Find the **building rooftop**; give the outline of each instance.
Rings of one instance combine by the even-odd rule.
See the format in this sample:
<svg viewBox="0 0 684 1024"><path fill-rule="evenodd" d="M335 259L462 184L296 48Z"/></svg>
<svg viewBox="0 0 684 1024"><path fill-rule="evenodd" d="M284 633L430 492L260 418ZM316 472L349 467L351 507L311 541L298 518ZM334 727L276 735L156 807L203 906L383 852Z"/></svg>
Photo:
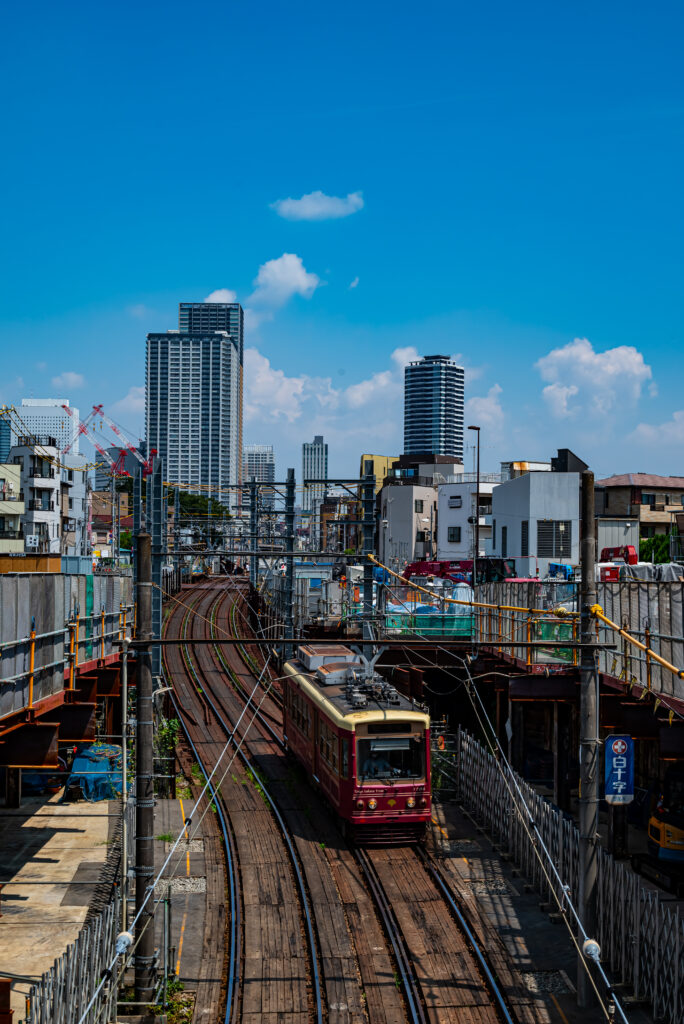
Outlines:
<svg viewBox="0 0 684 1024"><path fill-rule="evenodd" d="M684 477L678 476L662 476L644 473L630 473L626 474L620 474L596 481L596 486L607 487L640 487L664 489L684 489Z"/></svg>

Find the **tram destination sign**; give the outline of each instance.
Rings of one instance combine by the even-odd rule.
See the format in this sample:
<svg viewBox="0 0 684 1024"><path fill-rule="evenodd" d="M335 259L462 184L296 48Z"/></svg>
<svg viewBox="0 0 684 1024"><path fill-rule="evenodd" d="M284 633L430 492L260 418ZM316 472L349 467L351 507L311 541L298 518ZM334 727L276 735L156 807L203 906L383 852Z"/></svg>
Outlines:
<svg viewBox="0 0 684 1024"><path fill-rule="evenodd" d="M629 735L611 735L605 738L604 750L605 754L605 798L607 803L613 805L626 805L634 800L634 741Z"/></svg>

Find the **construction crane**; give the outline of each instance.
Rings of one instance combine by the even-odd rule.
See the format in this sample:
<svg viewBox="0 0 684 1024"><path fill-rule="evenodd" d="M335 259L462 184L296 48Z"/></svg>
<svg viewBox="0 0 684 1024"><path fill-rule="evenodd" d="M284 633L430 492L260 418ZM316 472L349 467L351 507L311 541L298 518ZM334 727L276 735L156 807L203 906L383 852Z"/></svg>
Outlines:
<svg viewBox="0 0 684 1024"><path fill-rule="evenodd" d="M105 414L103 404L93 406L91 411L84 421L80 423L70 442L63 450L63 454L67 453L73 445L80 434L87 437L109 466L113 475L122 476L131 476L124 468L124 463L127 451L133 455L143 467L143 475L148 476L152 471L153 458L157 454L157 450L151 450L147 461L118 426ZM99 444L92 425L97 416L101 418L120 441L119 447L119 454L116 460ZM62 408L73 418L73 410L64 404Z"/></svg>

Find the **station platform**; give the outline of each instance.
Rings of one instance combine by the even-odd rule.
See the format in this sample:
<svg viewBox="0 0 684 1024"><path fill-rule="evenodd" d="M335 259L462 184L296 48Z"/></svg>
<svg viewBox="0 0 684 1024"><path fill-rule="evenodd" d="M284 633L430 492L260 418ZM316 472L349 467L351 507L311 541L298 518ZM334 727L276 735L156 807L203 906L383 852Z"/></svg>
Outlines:
<svg viewBox="0 0 684 1024"><path fill-rule="evenodd" d="M512 862L504 860L493 846L487 833L454 800L433 804L433 832L436 852L445 859L445 866L463 889L476 897L479 908L497 932L513 964L522 973L525 984L543 1000L551 1024L605 1024L605 1017L598 1005L589 1009L579 1009L576 1002L577 956L568 932L563 922L556 922L540 908L540 896L526 886ZM653 1019L643 1006L622 1002L630 1024L654 1024Z"/></svg>
<svg viewBox="0 0 684 1024"><path fill-rule="evenodd" d="M109 844L120 815L118 801L60 803L61 791L53 796L25 796L20 809L0 808L0 884L0 976L12 978L11 1001L15 1024L25 1018L27 997L31 986L77 936L84 923L107 857Z"/></svg>

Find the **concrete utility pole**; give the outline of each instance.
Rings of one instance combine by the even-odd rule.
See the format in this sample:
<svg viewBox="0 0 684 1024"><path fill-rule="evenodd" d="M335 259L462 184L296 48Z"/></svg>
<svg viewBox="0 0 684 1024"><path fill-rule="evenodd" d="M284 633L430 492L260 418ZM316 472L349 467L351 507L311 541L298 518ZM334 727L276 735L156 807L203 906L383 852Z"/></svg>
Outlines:
<svg viewBox="0 0 684 1024"><path fill-rule="evenodd" d="M468 426L468 430L477 431L477 451L476 474L475 516L474 523L474 541L473 564L472 582L474 591L477 584L477 577L479 554L479 542L480 538L479 521L480 516L479 511L480 489L480 426Z"/></svg>
<svg viewBox="0 0 684 1024"><path fill-rule="evenodd" d="M285 512L285 552L291 555L294 550L295 493L295 469L290 467L287 471ZM284 624L286 636L294 636L294 557L286 558ZM292 655L292 649L287 645L283 653L286 660Z"/></svg>
<svg viewBox="0 0 684 1024"><path fill-rule="evenodd" d="M581 477L581 543L580 638L582 645L580 667L580 786L579 809L579 911L582 924L588 937L595 938L596 920L599 777L598 708L598 675L595 656L596 639L593 619L590 610L597 600L595 577L595 536L594 473L586 470ZM592 992L585 964L580 957L578 964L577 1004L583 1009L592 1004Z"/></svg>
<svg viewBox="0 0 684 1024"><path fill-rule="evenodd" d="M364 472L362 488L363 518L363 552L366 556L374 552L375 500L375 479L372 461L366 460L364 464ZM372 640L373 596L373 565L367 557L364 562L363 591L363 638L367 641ZM364 645L364 655L369 661L372 657L372 648L368 645Z"/></svg>
<svg viewBox="0 0 684 1024"><path fill-rule="evenodd" d="M130 639L127 633L123 636L122 645L121 681L122 735L122 845L121 868L121 892L122 896L121 905L122 912L121 931L127 931L128 865L128 784L127 780L128 772L128 650Z"/></svg>
<svg viewBox="0 0 684 1024"><path fill-rule="evenodd" d="M154 877L154 794L153 771L153 696L151 654L149 641L152 637L152 575L151 536L147 533L140 533L137 538L137 639L148 645L137 650L137 730L136 753L136 916L140 914L136 927L135 980L136 1001L143 1003L153 1002L154 996L154 970L155 954L154 903L151 896L141 913L145 897Z"/></svg>
<svg viewBox="0 0 684 1024"><path fill-rule="evenodd" d="M257 540L258 534L258 513L257 500L258 490L255 478L253 475L250 481L250 532L251 542L250 546L252 551L258 551L258 546ZM250 582L252 587L256 589L258 581L258 556L252 555L250 561Z"/></svg>

